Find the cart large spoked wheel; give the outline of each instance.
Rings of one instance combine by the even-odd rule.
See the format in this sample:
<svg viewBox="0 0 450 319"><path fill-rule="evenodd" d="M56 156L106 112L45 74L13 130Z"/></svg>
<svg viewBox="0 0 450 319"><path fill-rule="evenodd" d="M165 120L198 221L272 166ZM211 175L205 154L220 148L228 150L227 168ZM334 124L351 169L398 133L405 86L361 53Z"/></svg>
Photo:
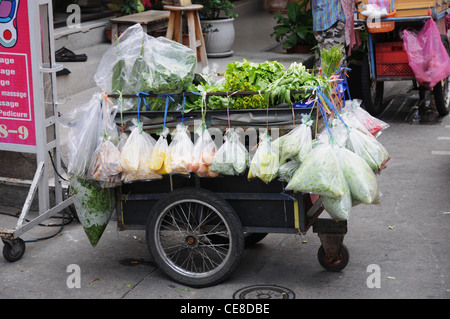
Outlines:
<svg viewBox="0 0 450 319"><path fill-rule="evenodd" d="M161 270L174 280L190 287L204 287L218 284L227 278L235 269L239 263L244 249L244 232L239 218L231 206L222 198L210 191L198 188L185 188L173 191L156 203L148 219L146 233L148 247L150 252ZM211 239L221 237L220 242Z"/></svg>

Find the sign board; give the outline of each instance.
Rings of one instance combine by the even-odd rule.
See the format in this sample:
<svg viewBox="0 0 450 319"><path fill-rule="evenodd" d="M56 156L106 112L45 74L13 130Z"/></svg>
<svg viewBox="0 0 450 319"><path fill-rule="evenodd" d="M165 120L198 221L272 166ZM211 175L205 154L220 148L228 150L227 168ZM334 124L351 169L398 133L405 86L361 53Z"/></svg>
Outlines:
<svg viewBox="0 0 450 319"><path fill-rule="evenodd" d="M2 144L10 144L9 148L12 149L16 145L36 146L36 138L33 89L33 71L31 51L30 27L28 1L24 0L1 0L0 3L0 149Z"/></svg>

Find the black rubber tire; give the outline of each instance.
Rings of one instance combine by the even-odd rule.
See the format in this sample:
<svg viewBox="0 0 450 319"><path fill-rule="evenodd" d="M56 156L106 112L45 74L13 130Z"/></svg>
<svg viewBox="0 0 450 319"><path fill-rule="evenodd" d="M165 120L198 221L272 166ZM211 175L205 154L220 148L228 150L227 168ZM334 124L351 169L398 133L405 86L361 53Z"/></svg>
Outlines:
<svg viewBox="0 0 450 319"><path fill-rule="evenodd" d="M162 271L175 281L190 287L205 287L215 285L225 280L236 268L240 262L244 248L244 232L239 218L231 206L222 198L210 191L199 188L182 188L170 193L155 204L148 218L146 232L146 236L148 248L155 261ZM217 243L210 239L212 235L220 237L228 242Z"/></svg>
<svg viewBox="0 0 450 319"><path fill-rule="evenodd" d="M3 250L3 255L6 260L10 262L15 262L21 259L23 256L25 252L26 246L25 248L25 243L22 239L18 238L19 239L15 239L12 243L7 241L3 241L4 245Z"/></svg>
<svg viewBox="0 0 450 319"><path fill-rule="evenodd" d="M341 244L338 258L337 258L333 260L328 260L326 257L325 248L321 245L319 249L317 254L318 260L321 266L326 270L330 272L338 272L344 269L347 265L349 261L349 252L347 248L344 244Z"/></svg>
<svg viewBox="0 0 450 319"><path fill-rule="evenodd" d="M368 54L364 54L362 62L361 75L361 91L363 104L362 106L373 116L378 115L384 108L383 102L384 88L384 82L373 82L370 76L370 68Z"/></svg>
<svg viewBox="0 0 450 319"><path fill-rule="evenodd" d="M440 116L444 116L449 114L450 96L449 92L450 88L449 77L437 83L434 87L433 92L436 109ZM441 35L441 40L450 57L450 47L448 39L446 35Z"/></svg>

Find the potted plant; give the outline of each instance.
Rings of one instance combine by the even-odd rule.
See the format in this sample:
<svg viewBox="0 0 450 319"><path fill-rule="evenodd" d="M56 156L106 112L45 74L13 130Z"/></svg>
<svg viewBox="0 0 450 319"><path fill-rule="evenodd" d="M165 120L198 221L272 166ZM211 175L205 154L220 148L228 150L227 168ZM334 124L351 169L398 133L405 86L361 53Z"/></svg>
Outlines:
<svg viewBox="0 0 450 319"><path fill-rule="evenodd" d="M205 42L207 54L210 57L224 57L232 55L234 53L231 49L234 42L235 35L234 24L234 20L237 16L237 14L233 13L234 4L228 0L195 0L193 3L203 5L203 9L200 12L202 29L205 34Z"/></svg>
<svg viewBox="0 0 450 319"><path fill-rule="evenodd" d="M274 27L274 32L270 35L278 42L283 42L283 48L289 53L310 53L316 41L314 36L312 10L307 7L309 0L302 0L298 2L294 1L288 4L287 9L286 16L280 12L276 12L275 17L277 23Z"/></svg>
<svg viewBox="0 0 450 319"><path fill-rule="evenodd" d="M142 0L108 0L107 3L108 8L113 11L116 12L117 16L122 16L129 15L137 13L142 12L146 9L145 8L142 2Z"/></svg>

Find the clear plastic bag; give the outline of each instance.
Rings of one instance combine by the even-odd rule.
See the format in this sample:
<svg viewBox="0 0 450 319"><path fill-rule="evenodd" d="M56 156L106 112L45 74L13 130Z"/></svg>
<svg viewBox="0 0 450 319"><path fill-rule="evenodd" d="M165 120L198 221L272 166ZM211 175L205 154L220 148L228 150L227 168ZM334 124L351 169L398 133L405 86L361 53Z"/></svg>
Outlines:
<svg viewBox="0 0 450 319"><path fill-rule="evenodd" d="M273 145L270 134L267 130L263 135L260 141L257 149L252 159L250 164L250 168L248 174L248 179L258 178L266 183L268 183L274 179L278 175L278 171L280 166L279 149Z"/></svg>
<svg viewBox="0 0 450 319"><path fill-rule="evenodd" d="M367 162L369 166L374 172L378 172L385 168L387 164L391 158L388 152L384 146L378 141L374 138L367 135L363 133L358 130L350 128L347 139L346 144L346 148L352 151L361 157Z"/></svg>
<svg viewBox="0 0 450 319"><path fill-rule="evenodd" d="M189 175L188 164L192 162L193 158L193 151L194 145L190 136L187 126L182 123L178 123L171 142L169 146L169 151L171 158L171 173L176 174Z"/></svg>
<svg viewBox="0 0 450 319"><path fill-rule="evenodd" d="M187 168L192 172L197 174L200 177L216 177L219 175L217 173L210 171L210 167L213 161L216 151L216 146L208 130L204 124L202 124L196 129L196 133L198 137L194 144L193 151L193 157L192 162L188 164Z"/></svg>
<svg viewBox="0 0 450 319"><path fill-rule="evenodd" d="M361 100L349 100L345 102L345 106L343 109L342 116L345 122L351 126L360 130L366 133L361 127L358 123L360 123L366 130L374 136L377 137L381 132L389 127L389 124L369 114L367 111L360 107ZM352 119L352 116L357 119L357 122Z"/></svg>
<svg viewBox="0 0 450 319"><path fill-rule="evenodd" d="M167 138L168 132L169 134L169 130L166 126L161 133L153 148L152 155L151 153L149 168L157 173L162 175L171 173L171 155L169 149Z"/></svg>
<svg viewBox="0 0 450 319"><path fill-rule="evenodd" d="M62 125L69 128L67 136L68 173L71 175L85 176L87 172L91 159L99 144L103 139L105 132L105 120L106 122L106 131L112 143L117 143L118 139L118 130L113 120L118 108L110 108L106 114L103 110L104 106L102 106L103 98L100 93L96 93L88 102L63 115L59 120Z"/></svg>
<svg viewBox="0 0 450 319"><path fill-rule="evenodd" d="M336 146L330 143L321 143L314 148L306 159L295 173L285 189L294 190L306 193L310 193L335 198L339 198L344 195L345 187L346 182L338 159L336 155Z"/></svg>
<svg viewBox="0 0 450 319"><path fill-rule="evenodd" d="M211 165L210 170L217 173L225 175L239 175L245 172L248 166L248 152L244 145L240 141L239 134L234 131L230 130L225 133L225 141L222 145L218 150L214 157L213 161Z"/></svg>
<svg viewBox="0 0 450 319"><path fill-rule="evenodd" d="M114 190L111 188L102 188L98 182L86 180L77 176L73 176L70 180L70 184L72 192L74 195L74 205L81 224L92 246L95 247L99 241L115 209L115 201Z"/></svg>
<svg viewBox="0 0 450 319"><path fill-rule="evenodd" d="M142 123L139 121L134 120L135 126L132 130L125 144L122 149L121 154L120 161L122 169L122 181L126 183L129 182L141 180L150 180L162 178L162 176L150 169L150 161L153 149L156 142L154 138L144 131Z"/></svg>
<svg viewBox="0 0 450 319"><path fill-rule="evenodd" d="M312 149L312 134L311 129L312 121L311 117L307 116L303 119L302 123L297 126L288 133L280 138L280 157L280 162L283 163L290 159L301 163L305 160L309 153Z"/></svg>
<svg viewBox="0 0 450 319"><path fill-rule="evenodd" d="M350 189L347 183L342 183L342 197L336 198L326 196L322 196L322 201L324 208L335 221L341 221L348 220L352 207L352 199Z"/></svg>
<svg viewBox="0 0 450 319"><path fill-rule="evenodd" d="M120 185L121 179L121 175L122 169L120 163L120 152L117 148L109 139L105 139L104 141L100 143L93 155L89 167L88 174L88 178L98 181L102 187L106 188L115 187Z"/></svg>
<svg viewBox="0 0 450 319"><path fill-rule="evenodd" d="M142 91L157 94L174 94L183 92L193 81L195 68L197 64L196 52L181 44L163 37L155 38L146 34L139 23L128 28L103 56L94 78L98 87L107 92L114 93L120 92L124 94L136 94Z"/></svg>
<svg viewBox="0 0 450 319"><path fill-rule="evenodd" d="M339 148L336 152L345 179L349 187L352 199L360 203L371 204L378 198L378 185L376 177L374 173L365 160L351 151L345 148Z"/></svg>
<svg viewBox="0 0 450 319"><path fill-rule="evenodd" d="M301 165L299 162L295 161L289 161L284 164L280 166L278 176L279 174L279 181L289 183L291 180L293 176L300 166Z"/></svg>
<svg viewBox="0 0 450 319"><path fill-rule="evenodd" d="M449 55L442 42L440 33L433 19L428 19L422 28L418 33L409 31L406 28L403 32L403 46L408 55L409 64L414 73L415 77L419 84L431 89L440 81L450 76L450 62Z"/></svg>

